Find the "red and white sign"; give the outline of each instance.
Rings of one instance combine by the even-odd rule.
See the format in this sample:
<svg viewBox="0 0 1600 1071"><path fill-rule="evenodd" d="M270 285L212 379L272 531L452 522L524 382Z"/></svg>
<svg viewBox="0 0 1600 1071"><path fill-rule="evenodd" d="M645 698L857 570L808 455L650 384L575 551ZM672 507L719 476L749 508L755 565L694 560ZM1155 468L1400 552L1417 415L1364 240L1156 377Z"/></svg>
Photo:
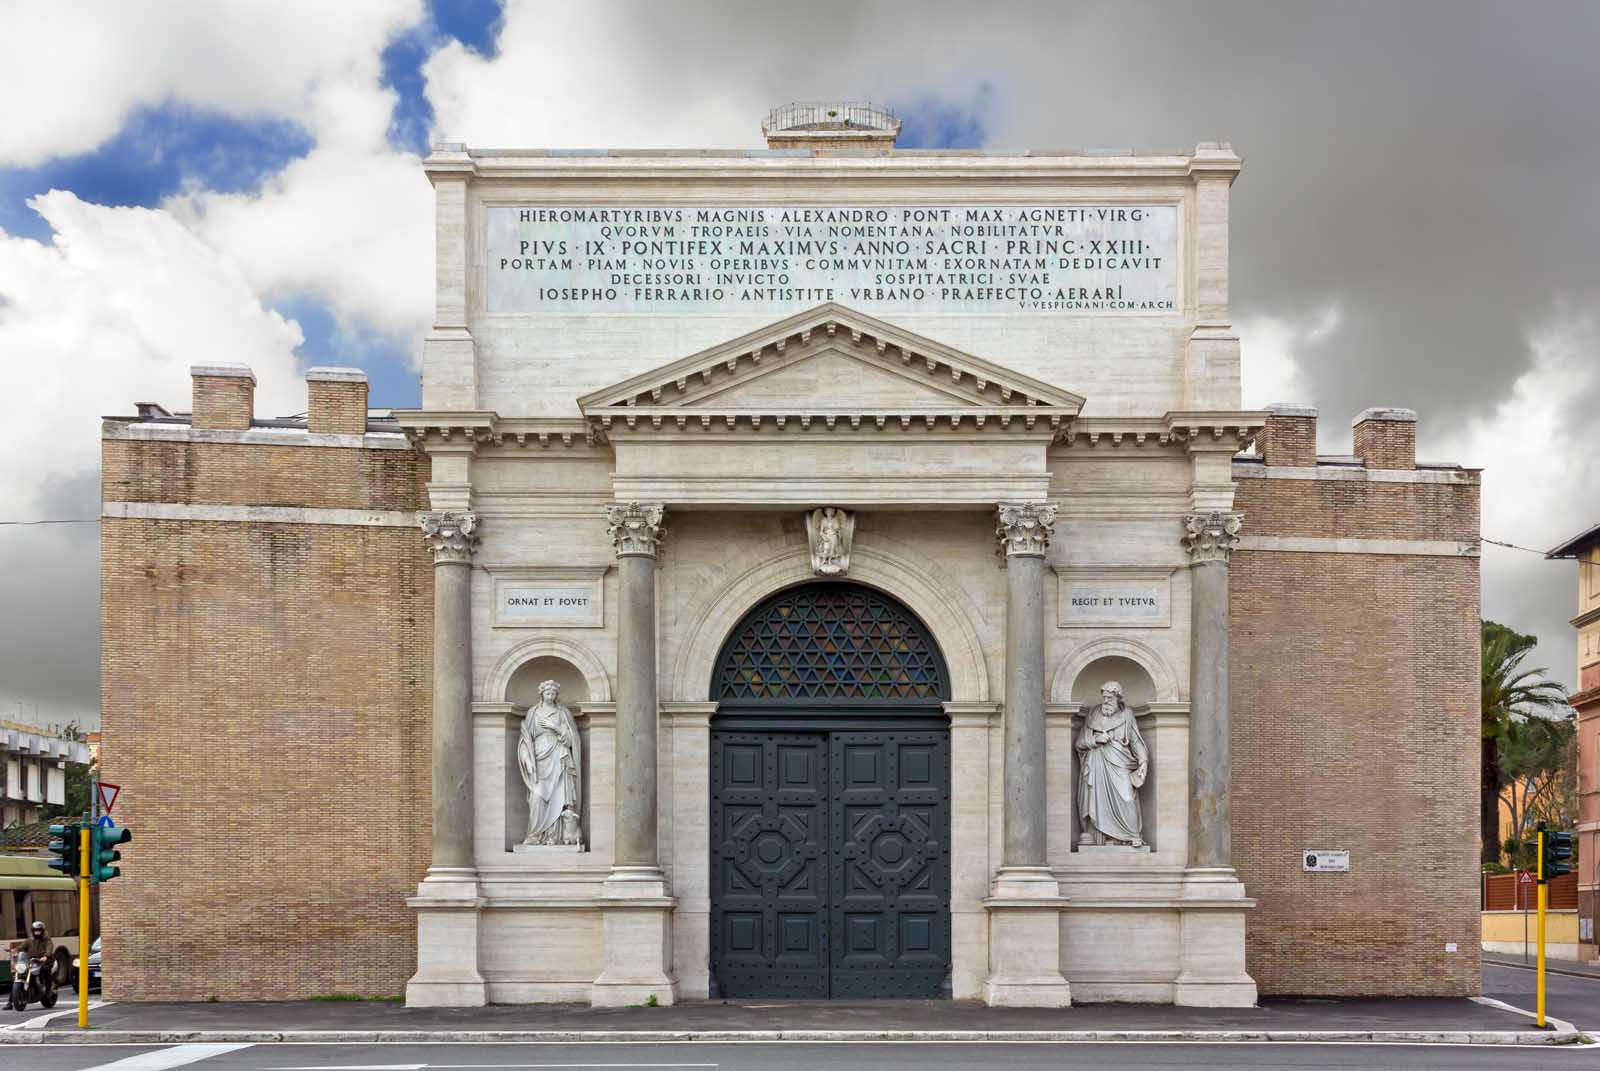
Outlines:
<svg viewBox="0 0 1600 1071"><path fill-rule="evenodd" d="M115 784L103 782L96 782L96 790L102 811L109 814L120 791L120 786Z"/></svg>
<svg viewBox="0 0 1600 1071"><path fill-rule="evenodd" d="M1519 882L1522 884L1529 884L1534 882L1534 874L1529 871L1524 871L1520 873Z"/></svg>

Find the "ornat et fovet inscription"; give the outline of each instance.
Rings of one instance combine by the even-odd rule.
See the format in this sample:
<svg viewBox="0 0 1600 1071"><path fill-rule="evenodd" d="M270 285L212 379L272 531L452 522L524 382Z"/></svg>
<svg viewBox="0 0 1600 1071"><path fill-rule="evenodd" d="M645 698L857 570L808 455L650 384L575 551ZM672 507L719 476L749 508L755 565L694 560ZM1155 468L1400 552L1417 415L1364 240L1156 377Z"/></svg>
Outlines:
<svg viewBox="0 0 1600 1071"><path fill-rule="evenodd" d="M619 312L682 313L792 311L830 301L877 312L1171 314L1179 301L1179 217L1175 205L956 207L487 207L486 212L486 311L490 314Z"/></svg>
<svg viewBox="0 0 1600 1071"><path fill-rule="evenodd" d="M572 627L587 628L604 627L603 568L526 568L493 568L495 589L494 620L495 627Z"/></svg>

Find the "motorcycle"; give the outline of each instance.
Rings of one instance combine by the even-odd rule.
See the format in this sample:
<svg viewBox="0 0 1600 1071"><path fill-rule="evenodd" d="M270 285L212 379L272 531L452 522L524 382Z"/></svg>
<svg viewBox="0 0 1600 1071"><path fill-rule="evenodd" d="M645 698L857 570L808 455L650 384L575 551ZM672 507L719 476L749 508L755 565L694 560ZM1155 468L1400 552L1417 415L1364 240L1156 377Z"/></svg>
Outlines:
<svg viewBox="0 0 1600 1071"><path fill-rule="evenodd" d="M11 996L14 1010L23 1011L30 1002L36 1002L46 1009L53 1007L57 1000L53 966L53 960L46 958L31 958L25 950L18 950L14 955L12 966L12 983Z"/></svg>

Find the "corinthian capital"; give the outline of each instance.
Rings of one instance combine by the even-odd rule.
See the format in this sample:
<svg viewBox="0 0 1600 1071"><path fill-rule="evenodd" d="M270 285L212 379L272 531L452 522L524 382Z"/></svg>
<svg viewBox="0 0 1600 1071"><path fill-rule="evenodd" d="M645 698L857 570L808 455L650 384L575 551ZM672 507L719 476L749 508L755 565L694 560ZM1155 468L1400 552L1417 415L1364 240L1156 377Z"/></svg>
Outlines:
<svg viewBox="0 0 1600 1071"><path fill-rule="evenodd" d="M664 507L659 504L629 502L606 505L608 526L607 533L612 539L617 557L633 555L655 557L664 532L663 523Z"/></svg>
<svg viewBox="0 0 1600 1071"><path fill-rule="evenodd" d="M1238 543L1243 517L1241 513L1214 511L1207 513L1185 514L1182 518L1183 531L1182 542L1193 564L1216 562L1227 563Z"/></svg>
<svg viewBox="0 0 1600 1071"><path fill-rule="evenodd" d="M1058 510L1056 506L1043 503L1024 503L1020 504L1001 504L998 509L996 537L1006 557L1027 555L1042 556L1048 546Z"/></svg>
<svg viewBox="0 0 1600 1071"><path fill-rule="evenodd" d="M479 543L478 537L475 533L478 523L476 514L468 512L459 513L440 511L418 512L417 519L425 541L434 554L435 563L454 562L469 562Z"/></svg>

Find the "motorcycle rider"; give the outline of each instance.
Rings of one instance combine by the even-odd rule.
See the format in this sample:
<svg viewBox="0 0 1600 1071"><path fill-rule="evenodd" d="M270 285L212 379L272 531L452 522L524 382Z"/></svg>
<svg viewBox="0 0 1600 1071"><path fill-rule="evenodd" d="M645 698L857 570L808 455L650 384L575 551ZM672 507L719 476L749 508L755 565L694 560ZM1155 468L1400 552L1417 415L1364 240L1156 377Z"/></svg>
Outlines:
<svg viewBox="0 0 1600 1071"><path fill-rule="evenodd" d="M53 980L53 944L47 935L45 923L41 920L35 920L32 924L30 937L24 947L31 961L44 963L48 965L46 969L50 971L50 980ZM8 988L8 997L5 1009L10 1011L15 1007Z"/></svg>

